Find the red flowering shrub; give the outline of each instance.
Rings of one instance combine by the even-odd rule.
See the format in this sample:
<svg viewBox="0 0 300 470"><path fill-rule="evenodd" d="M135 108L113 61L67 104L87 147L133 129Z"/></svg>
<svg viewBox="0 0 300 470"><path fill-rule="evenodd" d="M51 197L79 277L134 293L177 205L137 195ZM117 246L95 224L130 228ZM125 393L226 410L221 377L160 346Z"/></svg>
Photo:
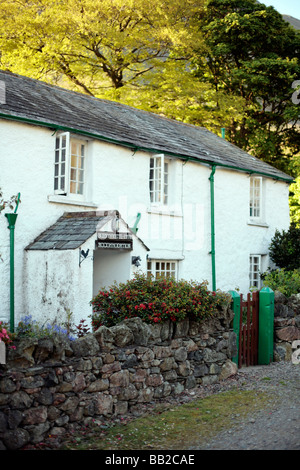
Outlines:
<svg viewBox="0 0 300 470"><path fill-rule="evenodd" d="M148 323L159 323L168 320L175 322L182 320L187 317L196 321L198 321L205 317L214 315L217 308L230 300L228 295L219 291L215 292L210 292L207 287L207 283L188 282L183 280L177 281L172 278L162 278L158 279L148 278L144 275L137 275L134 279L130 280L125 283L115 284L108 289L102 290L92 299L91 303L93 307L92 322L92 326L94 331L102 325L109 327L114 325L128 318L139 317L144 321Z"/></svg>

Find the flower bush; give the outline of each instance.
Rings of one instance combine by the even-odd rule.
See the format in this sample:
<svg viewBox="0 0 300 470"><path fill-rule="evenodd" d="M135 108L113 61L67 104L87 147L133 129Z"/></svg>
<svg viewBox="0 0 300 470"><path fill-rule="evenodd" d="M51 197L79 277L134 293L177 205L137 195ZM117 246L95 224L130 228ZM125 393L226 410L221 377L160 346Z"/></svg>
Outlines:
<svg viewBox="0 0 300 470"><path fill-rule="evenodd" d="M13 345L12 344L14 338L14 334L12 334L9 330L7 325L0 321L0 342L3 342L10 347L10 348L15 349L15 346Z"/></svg>
<svg viewBox="0 0 300 470"><path fill-rule="evenodd" d="M31 314L26 316L22 317L16 329L16 335L18 338L27 337L41 338L55 336L53 335L58 335L70 340L71 341L75 339L69 332L66 328L60 325L48 323L44 325L40 325L36 320L33 320Z"/></svg>
<svg viewBox="0 0 300 470"><path fill-rule="evenodd" d="M289 297L294 294L300 293L300 269L289 270L281 269L277 269L263 274L263 282L265 286L270 287L273 291L277 290L286 296Z"/></svg>
<svg viewBox="0 0 300 470"><path fill-rule="evenodd" d="M142 274L138 274L134 279L130 280L125 283L115 284L108 289L102 290L92 299L91 303L93 307L92 322L92 327L94 331L102 325L109 327L117 324L125 319L135 317L139 317L147 323L159 323L168 320L174 322L182 320L187 317L196 321L199 321L205 317L214 315L219 306L227 304L230 300L230 296L220 291L214 292L210 292L207 287L207 282L198 283L194 282L188 282L184 280L177 281L172 278L161 278L157 279L149 278Z"/></svg>

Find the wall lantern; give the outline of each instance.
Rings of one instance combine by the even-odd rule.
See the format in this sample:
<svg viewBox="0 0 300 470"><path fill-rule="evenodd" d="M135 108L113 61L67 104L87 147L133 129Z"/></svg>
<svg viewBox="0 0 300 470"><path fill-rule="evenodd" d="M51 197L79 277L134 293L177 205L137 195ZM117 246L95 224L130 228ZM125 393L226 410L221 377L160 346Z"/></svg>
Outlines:
<svg viewBox="0 0 300 470"><path fill-rule="evenodd" d="M139 267L141 265L140 260L141 262L141 257L139 256L132 256L132 265L137 266L135 267Z"/></svg>

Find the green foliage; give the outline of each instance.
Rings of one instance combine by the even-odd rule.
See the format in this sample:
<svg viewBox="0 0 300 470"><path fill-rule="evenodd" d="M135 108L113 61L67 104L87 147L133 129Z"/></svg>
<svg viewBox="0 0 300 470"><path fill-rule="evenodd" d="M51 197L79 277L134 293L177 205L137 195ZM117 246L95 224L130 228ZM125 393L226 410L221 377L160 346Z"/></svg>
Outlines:
<svg viewBox="0 0 300 470"><path fill-rule="evenodd" d="M289 200L290 208L290 214L291 222L295 224L298 227L300 227L300 175L290 187L290 196ZM300 163L300 158L299 160L299 165Z"/></svg>
<svg viewBox="0 0 300 470"><path fill-rule="evenodd" d="M149 278L142 274L138 274L134 279L130 280L125 283L115 284L110 288L106 290L102 290L92 299L91 303L93 307L92 324L94 331L102 325L110 327L128 318L139 317L147 323L159 323L168 320L175 322L182 320L187 317L196 321L199 321L206 317L214 315L219 306L226 304L230 299L228 295L219 291L215 292L210 292L207 287L207 283L188 282L183 280L177 281L172 278L161 278L157 279Z"/></svg>
<svg viewBox="0 0 300 470"><path fill-rule="evenodd" d="M300 293L300 269L295 269L291 271L288 271L284 269L278 269L270 272L264 275L263 278L264 285L271 288L273 291L277 290L286 296L289 297L294 294Z"/></svg>
<svg viewBox="0 0 300 470"><path fill-rule="evenodd" d="M276 231L274 236L269 247L269 251L270 257L277 267L282 268L289 270L296 269L300 267L300 227L297 227L295 223L292 223L287 231L283 230L282 232Z"/></svg>
<svg viewBox="0 0 300 470"><path fill-rule="evenodd" d="M8 199L4 199L2 190L0 187L0 213L7 207L11 210L13 210L14 209L16 204L17 204L18 199L18 195L12 196Z"/></svg>
<svg viewBox="0 0 300 470"><path fill-rule="evenodd" d="M48 323L44 325L40 325L36 320L33 320L31 315L27 315L22 317L15 330L16 338L20 339L21 338L27 337L40 339L41 338L58 336L65 339L69 339L71 341L75 339L71 334L70 336L68 329L60 325Z"/></svg>
<svg viewBox="0 0 300 470"><path fill-rule="evenodd" d="M1 0L0 5L0 36L1 64L4 68L36 78L72 87L90 95L108 97L112 91L128 86L129 89L143 83L147 84L148 73L164 65L167 60L173 60L169 50L176 51L177 59L185 57L191 44L198 41L192 35L192 13L202 7L203 0L186 0L184 3L180 0L67 0L63 2L56 0L36 0L32 2L25 0Z"/></svg>
<svg viewBox="0 0 300 470"><path fill-rule="evenodd" d="M210 82L217 90L245 100L243 121L237 121L233 116L227 128L227 138L233 143L263 160L288 173L293 172L293 161L300 150L300 133L296 125L299 115L299 106L292 101L292 83L300 77L299 53L300 49L300 33L291 27L273 7L267 7L262 3L251 0L210 0L206 9L199 14L199 27L204 36L206 51L199 51L199 57L195 60L198 66L197 75L201 81Z"/></svg>

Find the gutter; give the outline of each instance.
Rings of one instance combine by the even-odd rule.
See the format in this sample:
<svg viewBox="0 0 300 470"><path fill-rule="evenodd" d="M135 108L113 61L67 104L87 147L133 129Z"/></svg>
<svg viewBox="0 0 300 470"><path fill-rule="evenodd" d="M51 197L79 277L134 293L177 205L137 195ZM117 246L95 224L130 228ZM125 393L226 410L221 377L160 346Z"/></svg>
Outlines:
<svg viewBox="0 0 300 470"><path fill-rule="evenodd" d="M155 149L147 147L139 146L123 141L107 137L97 134L91 132L83 131L69 127L42 121L38 121L33 119L25 118L18 116L12 116L4 113L0 113L0 118L27 123L28 124L54 129L55 132L59 130L65 132L69 132L83 136L93 138L117 145L120 145L131 149L154 153L161 152L161 149ZM271 178L277 181L283 181L290 184L293 183L293 179L288 177L282 177L273 175L267 172L255 171L245 168L219 163L215 164L210 160L203 158L197 158L178 153L170 152L166 152L168 155L189 161L204 163L210 166L215 165L222 168L234 170L252 174L255 174Z"/></svg>

